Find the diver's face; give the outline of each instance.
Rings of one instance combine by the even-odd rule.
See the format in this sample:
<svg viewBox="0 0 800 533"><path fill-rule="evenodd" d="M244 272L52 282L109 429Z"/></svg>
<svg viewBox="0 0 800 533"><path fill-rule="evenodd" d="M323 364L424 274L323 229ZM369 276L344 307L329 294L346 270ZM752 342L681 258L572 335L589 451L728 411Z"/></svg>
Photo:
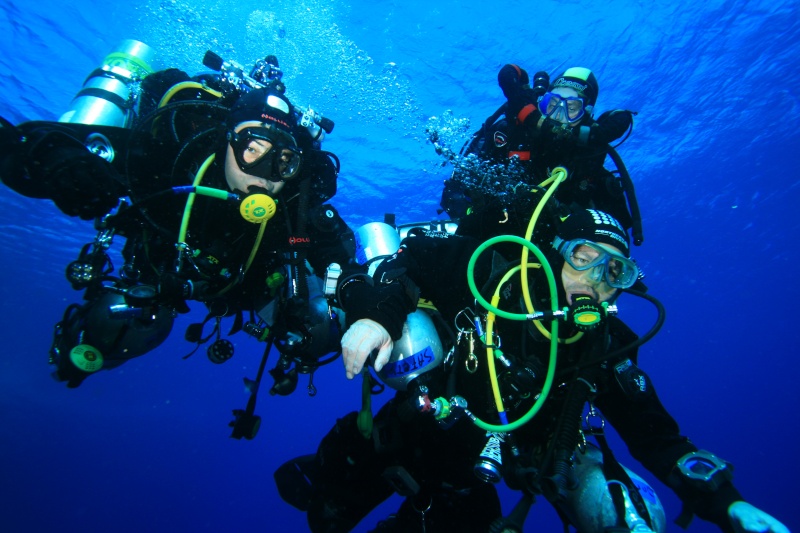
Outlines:
<svg viewBox="0 0 800 533"><path fill-rule="evenodd" d="M561 277L568 305L573 305L573 296L578 295L588 295L599 303L609 301L617 294L617 289L608 285L604 276L598 276L596 271L592 269L579 271L572 267L566 260L562 267ZM581 260L588 264L600 255L597 251L588 247L580 251ZM604 247L618 254L623 255L621 250L611 245L603 244Z"/></svg>
<svg viewBox="0 0 800 533"><path fill-rule="evenodd" d="M241 170L237 164L232 145L228 144L226 152L225 167L225 174L227 183L231 190L238 190L246 193L250 192L249 187L258 187L266 190L269 195L274 195L281 191L285 184L283 181L270 181L266 179L248 174ZM254 140L249 148L253 153L254 158L267 152L272 149L272 145L268 141L262 140ZM233 130L238 133L247 128L260 127L264 126L264 123L257 121L249 121L238 124Z"/></svg>
<svg viewBox="0 0 800 533"><path fill-rule="evenodd" d="M583 101L579 99L579 93L575 90L569 87L557 87L548 92L561 98L553 98L549 99L549 106L541 111L554 120L563 124L568 125L573 127L579 123L579 118L583 116L584 112L584 106Z"/></svg>

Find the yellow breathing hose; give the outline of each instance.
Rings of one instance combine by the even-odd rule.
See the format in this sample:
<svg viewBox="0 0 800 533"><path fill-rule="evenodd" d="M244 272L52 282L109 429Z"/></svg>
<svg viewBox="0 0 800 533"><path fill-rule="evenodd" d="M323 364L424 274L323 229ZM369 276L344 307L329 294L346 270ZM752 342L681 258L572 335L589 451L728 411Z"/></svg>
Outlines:
<svg viewBox="0 0 800 533"><path fill-rule="evenodd" d="M220 92L212 89L198 82L188 81L184 82L181 82L174 85L166 92L159 102L158 108L165 106L172 98L176 94L180 91L186 89L199 89L217 98L222 98L223 94Z"/></svg>
<svg viewBox="0 0 800 533"><path fill-rule="evenodd" d="M188 229L191 211L196 197L197 192L192 192L188 194L187 200L185 205L178 237L178 243L184 243L186 240L186 236ZM192 184L193 188L199 186L206 172L215 159L215 154L211 154L203 163L196 174Z"/></svg>
<svg viewBox="0 0 800 533"><path fill-rule="evenodd" d="M197 193L192 191L188 195L181 222L178 238L178 242L179 246L186 242L191 212ZM242 276L248 271L254 260L263 238L268 218L265 218L259 222L260 225L256 239L241 274ZM203 163L196 174L192 184L197 189L203 189L200 185L204 176L208 169L215 159L215 154L211 154ZM238 281L235 277L232 282L215 294L215 296L222 295L235 286Z"/></svg>
<svg viewBox="0 0 800 533"><path fill-rule="evenodd" d="M493 394L498 412L502 418L505 411L499 387L494 359L495 359L495 353L493 339L495 317L495 313L489 312L487 316L485 337L486 341L487 363L491 381ZM504 283L520 270L522 266L515 266L506 273L500 281L497 286L491 301L492 305L496 307L499 303L500 295L500 291ZM541 268L540 264L532 264L527 268Z"/></svg>
<svg viewBox="0 0 800 533"><path fill-rule="evenodd" d="M547 202L552 196L557 188L567 177L567 171L562 167L556 167L548 179L541 183L540 188L550 185L535 209L528 224L524 240L511 236L501 236L486 242L475 253L471 259L468 271L468 279L473 295L487 310L486 334L487 364L495 403L501 420L506 420L505 411L500 390L494 361L495 355L493 341L494 323L497 316L513 320L525 320L536 312L530 297L528 278L528 268L544 267L551 295L551 306L553 311L557 310L558 301L553 274L544 256L531 242L536 224ZM494 242L517 242L523 245L521 264L507 272L498 284L489 306L474 284L474 265L479 255ZM552 323L552 331L547 331L539 320L532 320L539 331L551 341L550 357L545 382L540 396L528 412L515 422L498 425L489 424L475 417L474 423L486 431L511 431L527 423L540 409L547 397L552 386L557 360L557 343L572 343L583 337L581 332L566 340L558 339L558 324L555 319ZM508 313L498 309L500 288L519 270L520 273L522 293L528 315ZM541 263L528 263L529 251L534 251Z"/></svg>
<svg viewBox="0 0 800 533"><path fill-rule="evenodd" d="M514 235L506 235L493 238L480 245L473 254L468 265L468 282L473 295L479 303L491 313L506 319L521 321L530 319L531 315L504 311L487 301L480 293L474 281L474 268L478 257L489 247L500 242L511 242L519 244L533 251L540 261L540 266L545 273L551 298L551 307L553 312L558 310L558 302L554 276L551 268L542 252L531 242ZM558 342L558 320L553 320L551 324L550 347L550 359L547 373L541 394L529 411L519 419L513 422L499 425L490 424L475 417L471 418L477 426L487 431L502 432L512 431L528 422L541 408L548 395L553 383L555 374ZM490 365L490 376L495 397L499 400L499 387L493 361ZM487 344L491 345L490 330L493 334L493 326L487 322ZM501 400L500 399L499 411L501 418L505 418ZM510 275L514 274L522 265L513 268ZM494 357L493 350L490 357Z"/></svg>

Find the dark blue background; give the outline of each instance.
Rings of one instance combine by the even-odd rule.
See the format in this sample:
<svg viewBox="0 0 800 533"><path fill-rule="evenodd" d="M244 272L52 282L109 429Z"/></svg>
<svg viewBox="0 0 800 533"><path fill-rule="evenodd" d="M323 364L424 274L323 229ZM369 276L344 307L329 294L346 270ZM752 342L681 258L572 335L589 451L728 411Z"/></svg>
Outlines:
<svg viewBox="0 0 800 533"><path fill-rule="evenodd" d="M261 2L149 1L103 5L83 0L67 3L50 0L23 7L8 1L0 3L0 115L16 123L26 120L57 120L90 72L124 38L140 39L156 49L162 67L175 66L196 74L207 48L246 65L271 52L279 57L292 101L313 106L337 123L325 146L344 162L336 204L353 228L395 212L400 223L436 218L441 184L450 172L425 141L424 129L432 122L454 148L503 102L495 74L506 61L555 74L576 64L594 69L601 87L597 111L621 107L638 111L635 133L620 149L635 182L644 218L646 243L633 252L646 272L651 292L665 304L669 316L661 333L640 351L640 361L656 384L663 401L698 446L713 450L736 465L736 484L751 502L781 518L792 529L800 529L800 513L796 511L798 370L798 209L800 174L798 152L800 24L795 1L705 1L690 7L688 3L611 0L603 6L587 0L491 3L468 1L340 2L300 1L269 8ZM62 276L66 265L94 235L90 224L64 217L50 202L27 200L0 188L0 287L3 348L0 360L0 530L12 532L303 531L305 517L278 499L271 473L284 459L313 451L336 417L359 407L359 383L345 381L338 361L314 378L320 394L309 399L303 379L293 397L261 397L264 426L256 441L228 439L230 411L247 403L241 377L254 377L263 345L237 334L235 358L223 366L212 365L202 353L182 361L191 346L181 339L186 324L203 316L199 306L177 322L171 339L154 352L69 390L51 379L46 359L53 328L67 304L80 300ZM621 299L622 317L642 333L655 319L650 308L628 298ZM559 524L546 503L538 504L527 522L530 531L556 531ZM680 505L666 488L654 481L671 519ZM619 444L616 448L622 462L644 473ZM710 526L696 521L690 531L714 531Z"/></svg>

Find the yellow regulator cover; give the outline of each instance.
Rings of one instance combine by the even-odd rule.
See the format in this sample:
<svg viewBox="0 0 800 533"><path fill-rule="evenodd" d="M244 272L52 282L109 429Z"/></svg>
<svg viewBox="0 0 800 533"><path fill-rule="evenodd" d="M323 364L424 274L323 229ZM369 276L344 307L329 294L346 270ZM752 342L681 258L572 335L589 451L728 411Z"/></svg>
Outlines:
<svg viewBox="0 0 800 533"><path fill-rule="evenodd" d="M240 205L240 213L245 220L254 223L260 223L273 217L276 211L276 203L271 197L265 194L252 194L244 199Z"/></svg>

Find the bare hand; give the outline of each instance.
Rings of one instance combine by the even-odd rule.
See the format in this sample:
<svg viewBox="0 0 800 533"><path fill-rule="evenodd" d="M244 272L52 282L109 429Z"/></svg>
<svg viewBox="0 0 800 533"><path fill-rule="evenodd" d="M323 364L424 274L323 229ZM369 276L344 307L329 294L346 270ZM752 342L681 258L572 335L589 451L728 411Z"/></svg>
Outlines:
<svg viewBox="0 0 800 533"><path fill-rule="evenodd" d="M731 521L733 528L736 533L789 533L789 529L776 519L765 512L744 501L737 501L730 505L728 509L728 515Z"/></svg>
<svg viewBox="0 0 800 533"><path fill-rule="evenodd" d="M378 353L374 363L375 370L379 371L389 360L393 347L393 342L387 330L378 322L368 319L359 319L346 331L341 340L342 354L347 378L351 379L361 372L365 363L373 351L377 349Z"/></svg>

